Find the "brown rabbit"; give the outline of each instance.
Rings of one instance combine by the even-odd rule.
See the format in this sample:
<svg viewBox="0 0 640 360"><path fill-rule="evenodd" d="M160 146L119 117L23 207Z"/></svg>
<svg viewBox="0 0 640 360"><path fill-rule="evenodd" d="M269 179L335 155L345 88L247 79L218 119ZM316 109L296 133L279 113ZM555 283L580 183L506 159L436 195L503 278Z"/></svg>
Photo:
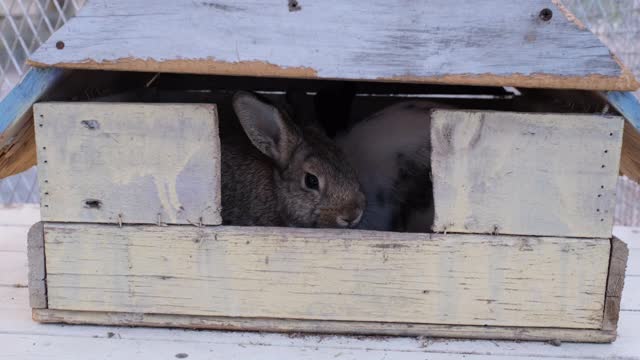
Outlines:
<svg viewBox="0 0 640 360"><path fill-rule="evenodd" d="M291 121L286 113L269 103L248 92L238 92L233 96L232 106L244 131L221 129L222 151L222 216L225 224L235 225L316 227L355 227L360 220L365 206L365 198L360 189L356 174L335 144L321 131L313 127L300 128Z"/></svg>

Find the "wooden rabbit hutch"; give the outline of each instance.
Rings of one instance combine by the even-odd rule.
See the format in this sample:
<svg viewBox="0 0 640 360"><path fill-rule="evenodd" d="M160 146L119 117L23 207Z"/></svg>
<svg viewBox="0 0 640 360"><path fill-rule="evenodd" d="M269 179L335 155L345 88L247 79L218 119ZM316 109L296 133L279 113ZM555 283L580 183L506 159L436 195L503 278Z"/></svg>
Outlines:
<svg viewBox="0 0 640 360"><path fill-rule="evenodd" d="M42 219L29 233L30 298L35 321L46 322L247 330L563 341L609 342L615 339L627 252L625 244L611 236L618 170L631 175L637 170L639 153L622 149L636 145L640 106L629 92L639 87L631 74L558 0L515 1L493 0L459 6L437 0L390 3L386 1L285 1L279 0L135 1L89 2L81 12L42 46L29 60L34 68L0 105L0 176L6 176L36 164L37 153ZM279 90L295 86L312 94L322 87L340 83L356 87L369 104L397 101L397 94L438 97L456 108L433 110L431 125L431 162L435 215L432 233L405 233L362 230L223 226L221 215L219 116L211 89Z"/></svg>

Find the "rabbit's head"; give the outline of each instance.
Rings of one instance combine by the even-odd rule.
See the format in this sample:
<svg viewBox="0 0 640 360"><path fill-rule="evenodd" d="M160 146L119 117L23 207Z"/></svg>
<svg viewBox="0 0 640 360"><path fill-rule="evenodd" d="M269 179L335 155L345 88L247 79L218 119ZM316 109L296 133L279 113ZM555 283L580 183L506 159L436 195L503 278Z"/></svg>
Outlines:
<svg viewBox="0 0 640 360"><path fill-rule="evenodd" d="M239 92L234 95L232 103L236 114L246 134L254 146L272 161L274 190L280 216L288 226L309 227L355 227L360 220L365 206L365 198L355 173L338 147L320 130L313 127L300 128L291 121L286 113L276 107L248 92Z"/></svg>

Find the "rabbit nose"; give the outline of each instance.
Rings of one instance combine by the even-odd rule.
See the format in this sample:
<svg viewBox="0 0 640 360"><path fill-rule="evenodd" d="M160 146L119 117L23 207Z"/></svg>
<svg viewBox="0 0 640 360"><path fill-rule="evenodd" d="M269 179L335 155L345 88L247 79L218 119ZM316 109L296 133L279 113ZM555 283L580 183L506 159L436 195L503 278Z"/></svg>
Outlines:
<svg viewBox="0 0 640 360"><path fill-rule="evenodd" d="M352 211L347 214L342 214L337 217L337 224L341 227L352 227L358 224L361 219L363 213L363 209L355 209L355 211Z"/></svg>

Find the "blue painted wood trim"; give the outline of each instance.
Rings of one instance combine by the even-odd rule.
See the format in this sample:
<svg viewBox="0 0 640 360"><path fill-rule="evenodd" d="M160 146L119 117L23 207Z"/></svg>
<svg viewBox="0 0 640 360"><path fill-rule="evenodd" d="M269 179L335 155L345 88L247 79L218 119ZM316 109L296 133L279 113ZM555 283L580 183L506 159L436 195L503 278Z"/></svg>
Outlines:
<svg viewBox="0 0 640 360"><path fill-rule="evenodd" d="M612 91L606 91L604 94L608 102L619 112L640 132L640 101L632 92Z"/></svg>
<svg viewBox="0 0 640 360"><path fill-rule="evenodd" d="M63 78L66 71L55 68L31 68L23 78L0 103L0 135L15 122L19 120L24 114L30 110L32 105L37 101Z"/></svg>

